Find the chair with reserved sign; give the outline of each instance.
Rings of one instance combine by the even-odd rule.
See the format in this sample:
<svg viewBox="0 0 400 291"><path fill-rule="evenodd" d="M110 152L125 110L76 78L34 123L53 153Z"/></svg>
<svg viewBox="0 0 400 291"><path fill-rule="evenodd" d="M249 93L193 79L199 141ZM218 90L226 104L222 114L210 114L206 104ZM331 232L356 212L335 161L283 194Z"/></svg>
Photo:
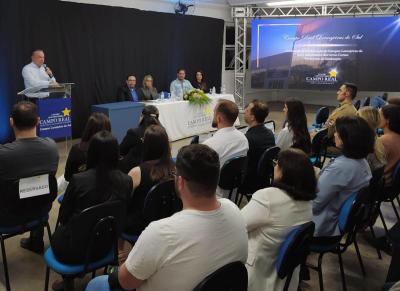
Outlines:
<svg viewBox="0 0 400 291"><path fill-rule="evenodd" d="M17 236L36 229L46 227L48 234L50 240L51 236L51 230L48 222L49 216L48 214L51 209L52 203L55 199L57 195L57 181L54 173L46 173L32 177L27 177L15 180L0 180L0 187L1 204L7 207L2 208L0 216L0 239L6 287L7 291L11 290L5 245L5 240L9 238Z"/></svg>

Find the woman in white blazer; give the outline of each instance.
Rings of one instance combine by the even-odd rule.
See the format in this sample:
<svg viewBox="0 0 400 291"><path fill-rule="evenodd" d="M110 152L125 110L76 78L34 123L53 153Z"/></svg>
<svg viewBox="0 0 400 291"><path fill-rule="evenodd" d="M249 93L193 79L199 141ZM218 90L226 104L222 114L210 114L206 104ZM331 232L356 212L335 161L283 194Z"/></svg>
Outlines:
<svg viewBox="0 0 400 291"><path fill-rule="evenodd" d="M315 198L316 188L316 179L313 167L305 153L301 150L292 148L281 152L278 158L278 162L274 170L274 180L273 187L260 190L253 194L251 201L241 210L246 220L249 239L249 248L248 257L246 265L249 277L248 291L276 291L283 290L285 280L279 280L275 267L280 246L294 226L308 222L312 220L312 209L311 200ZM294 271L289 290L296 291L299 283L299 267Z"/></svg>

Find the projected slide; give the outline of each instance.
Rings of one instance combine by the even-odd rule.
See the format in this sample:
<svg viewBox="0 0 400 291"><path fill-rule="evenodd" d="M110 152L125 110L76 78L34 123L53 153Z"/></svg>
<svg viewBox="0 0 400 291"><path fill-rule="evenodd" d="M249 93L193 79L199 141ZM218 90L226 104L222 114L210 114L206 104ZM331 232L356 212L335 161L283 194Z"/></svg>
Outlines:
<svg viewBox="0 0 400 291"><path fill-rule="evenodd" d="M357 84L361 90L374 91L400 91L400 17L368 17L364 18L334 18L253 20L252 26L251 75L252 88L281 89L336 90L342 82L352 82Z"/></svg>

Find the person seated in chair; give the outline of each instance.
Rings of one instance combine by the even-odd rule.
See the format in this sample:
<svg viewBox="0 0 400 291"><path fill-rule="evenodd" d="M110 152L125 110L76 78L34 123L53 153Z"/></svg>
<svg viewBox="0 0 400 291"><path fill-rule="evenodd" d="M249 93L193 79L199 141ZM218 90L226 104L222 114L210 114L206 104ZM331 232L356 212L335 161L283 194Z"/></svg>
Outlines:
<svg viewBox="0 0 400 291"><path fill-rule="evenodd" d="M125 84L119 87L117 91L116 98L117 96L117 102L128 101L138 102L141 101L139 91L136 87L136 77L132 75L128 75L126 79Z"/></svg>
<svg viewBox="0 0 400 291"><path fill-rule="evenodd" d="M52 139L38 137L36 132L39 121L36 104L26 101L21 101L13 106L10 119L10 124L15 135L15 141L6 144L0 145L0 179L1 183L39 175L48 174L54 178L58 167L59 157L56 143ZM0 226L10 226L22 224L29 222L50 211L53 200L57 197L56 188L54 195L46 195L30 198L29 207L20 208L19 192L12 194L17 196L10 200L9 193L2 193L7 190L1 184L0 189ZM31 231L30 237L21 239L21 247L37 253L43 253L44 247L43 236L44 230L42 225L38 229ZM13 200L13 204L8 203Z"/></svg>
<svg viewBox="0 0 400 291"><path fill-rule="evenodd" d="M320 173L318 184L318 192L316 197L313 202L313 220L315 223L315 237L332 237L340 235L338 220L339 213L342 206L346 199L352 194L369 185L370 180L372 176L366 157L374 151L375 133L365 120L357 116L342 116L337 119L335 125L335 145L342 151L342 155L332 160Z"/></svg>
<svg viewBox="0 0 400 291"><path fill-rule="evenodd" d="M143 210L145 199L151 188L160 182L164 180L173 178L175 172L175 168L171 156L171 152L168 135L163 127L159 125L151 125L146 130L144 134L143 149L143 162L138 166L132 169L129 173L129 175L132 179L135 189L132 198L129 202L127 219L126 232L132 234L140 234L147 225L144 219Z"/></svg>
<svg viewBox="0 0 400 291"><path fill-rule="evenodd" d="M385 187L390 187L392 184L393 176L392 178L393 172L397 164L400 160L400 106L396 105L387 105L380 109L380 123L379 127L382 128L384 133L379 139L382 143L386 153L387 157L387 163L385 167L384 173L385 183Z"/></svg>
<svg viewBox="0 0 400 291"><path fill-rule="evenodd" d="M246 265L249 277L248 291L269 290L282 290L285 284L285 280L279 279L275 268L276 262L278 259L277 255L280 247L293 227L308 222L312 220L312 213L311 200L315 198L316 188L316 179L313 167L306 154L302 150L292 148L281 152L278 157L278 162L274 169L274 179L272 187L260 190L254 193L251 200L242 210L247 226L249 238L249 253ZM298 286L298 277L299 267L294 271L289 290L297 290Z"/></svg>
<svg viewBox="0 0 400 291"><path fill-rule="evenodd" d="M249 126L249 128L245 135L249 143L247 173L242 188L245 192L252 193L259 189L258 184L258 172L257 174L259 160L266 149L275 146L275 137L271 130L265 127L264 123L269 113L269 110L267 104L258 100L254 100L248 104L245 109L244 116L245 121Z"/></svg>
<svg viewBox="0 0 400 291"><path fill-rule="evenodd" d="M159 95L156 88L153 85L153 77L150 75L146 75L143 80L142 86L143 87L139 89L140 100L144 101L149 100L154 100L158 99Z"/></svg>
<svg viewBox="0 0 400 291"><path fill-rule="evenodd" d="M176 167L177 171L175 181L176 189L183 203L183 210L168 218L153 222L144 230L129 255L125 263L109 276L100 276L91 281L87 287L86 291L96 291L121 289L130 290L135 289L139 291L155 290L172 291L185 291L192 290L206 277L220 268L232 262L246 262L248 242L245 223L239 209L231 201L224 199L217 199L216 192L220 168L218 154L207 146L198 144L182 147L177 156Z"/></svg>
<svg viewBox="0 0 400 291"><path fill-rule="evenodd" d="M234 102L227 100L220 100L215 107L212 125L213 128L217 128L218 130L212 137L202 142L216 151L219 155L221 168L231 158L239 156L246 156L249 149L249 144L245 135L234 127L234 124L239 114L239 110L237 106Z"/></svg>
<svg viewBox="0 0 400 291"><path fill-rule="evenodd" d="M159 118L159 113L158 108L152 105L148 105L143 108L140 118L138 127L129 129L128 130L120 145L120 153L122 157L119 163L119 167L124 173L128 173L133 168L137 166L142 162L143 150L143 142L144 134L147 128L151 125L160 125Z"/></svg>
<svg viewBox="0 0 400 291"><path fill-rule="evenodd" d="M358 89L356 85L351 83L344 83L337 92L337 100L340 104L338 108L333 111L327 120L325 124L325 128L328 128L328 138L333 138L334 133L335 129L335 125L336 119L342 116L355 116L357 113L357 111L353 104L353 100L356 98Z"/></svg>

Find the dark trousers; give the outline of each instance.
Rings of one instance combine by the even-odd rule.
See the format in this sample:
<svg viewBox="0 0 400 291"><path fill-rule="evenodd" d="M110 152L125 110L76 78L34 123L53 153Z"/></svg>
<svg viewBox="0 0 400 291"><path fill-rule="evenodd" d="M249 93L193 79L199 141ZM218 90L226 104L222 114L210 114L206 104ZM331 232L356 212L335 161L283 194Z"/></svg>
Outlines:
<svg viewBox="0 0 400 291"><path fill-rule="evenodd" d="M387 276L386 281L387 282L395 282L400 281L400 223L398 222L390 229L389 234L389 239L392 243L392 257Z"/></svg>

